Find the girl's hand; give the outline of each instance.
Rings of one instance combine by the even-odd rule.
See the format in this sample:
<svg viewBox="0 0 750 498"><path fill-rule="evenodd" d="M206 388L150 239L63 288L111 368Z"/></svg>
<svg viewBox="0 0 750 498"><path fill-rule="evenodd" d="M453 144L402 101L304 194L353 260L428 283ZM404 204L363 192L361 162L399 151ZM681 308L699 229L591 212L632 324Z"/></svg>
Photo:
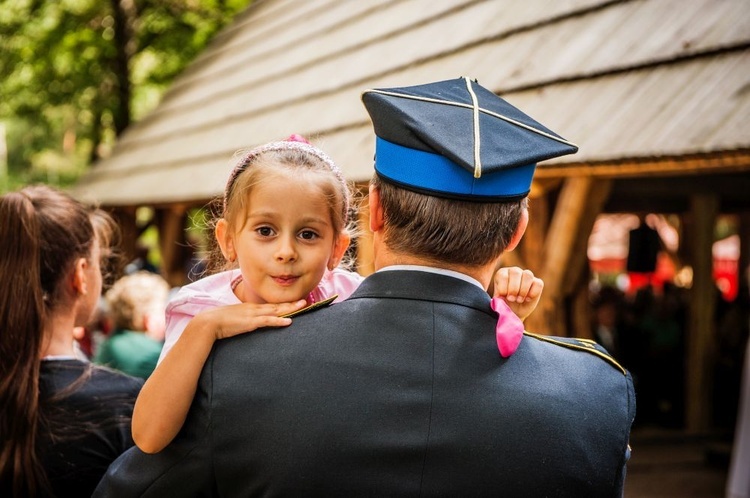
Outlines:
<svg viewBox="0 0 750 498"><path fill-rule="evenodd" d="M283 318L279 316L302 309L306 304L305 299L292 303L258 304L246 303L219 307L204 311L195 316L191 321L199 321L196 325L200 325L213 331L215 340L221 339L252 331L264 327L285 327L292 323L291 318Z"/></svg>
<svg viewBox="0 0 750 498"><path fill-rule="evenodd" d="M528 269L524 270L518 267L504 267L499 269L494 276L494 297L498 297L503 298L514 313L523 321L532 313L538 304L543 290L544 284L540 278L535 277L533 273Z"/></svg>

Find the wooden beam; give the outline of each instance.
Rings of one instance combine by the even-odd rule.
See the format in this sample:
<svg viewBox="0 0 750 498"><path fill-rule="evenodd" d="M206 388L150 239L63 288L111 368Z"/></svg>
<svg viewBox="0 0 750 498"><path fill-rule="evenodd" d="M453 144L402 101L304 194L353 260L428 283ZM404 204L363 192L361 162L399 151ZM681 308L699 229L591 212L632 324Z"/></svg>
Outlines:
<svg viewBox="0 0 750 498"><path fill-rule="evenodd" d="M529 198L529 223L525 234L519 247L509 254L520 252L523 256L523 263L538 276L542 277L543 269L543 255L545 239L549 226L549 193L545 191L541 196ZM526 329L533 332L548 333L549 329L541 301L538 307L526 320L524 325ZM543 300L547 293L546 288L543 292ZM505 255L502 263L507 266Z"/></svg>
<svg viewBox="0 0 750 498"><path fill-rule="evenodd" d="M571 313L571 324L573 331L573 336L586 339L595 340L592 321L592 310L589 297L588 274L588 270L582 277L572 294Z"/></svg>
<svg viewBox="0 0 750 498"><path fill-rule="evenodd" d="M616 196L633 199L639 196L655 196L676 199L686 198L698 193L721 193L722 201L726 198L747 198L747 193L750 188L750 176L745 172L729 174L707 173L698 178L694 175L674 176L659 176L653 175L647 176L648 181L644 181L644 177L632 178L622 178L616 179L612 194Z"/></svg>
<svg viewBox="0 0 750 498"><path fill-rule="evenodd" d="M610 197L605 208L609 212L625 212L639 210L662 213L681 213L690 211L690 199L694 194L709 193L721 193L721 213L738 213L750 211L750 198L747 194L750 190L750 173L723 174L707 173L699 177L695 175L675 176L649 176L647 181L642 178L616 178Z"/></svg>
<svg viewBox="0 0 750 498"><path fill-rule="evenodd" d="M356 269L359 274L365 276L369 275L374 272L373 234L370 230L369 219L369 198L365 195L362 199L358 212L358 222L357 253ZM360 186L360 190L365 189L364 192L367 192L366 184L364 187Z"/></svg>
<svg viewBox="0 0 750 498"><path fill-rule="evenodd" d="M712 276L712 251L714 228L719 208L719 199L717 194L696 194L691 200L691 232L690 237L693 274L688 321L686 359L686 431L695 434L704 433L710 429L711 423L712 390L711 389L714 358L714 325L713 320L716 302L716 291Z"/></svg>
<svg viewBox="0 0 750 498"><path fill-rule="evenodd" d="M521 244L519 248L525 262L530 270L538 275L542 270L543 262L544 241L549 225L549 198L546 194L539 197L529 199L529 223Z"/></svg>
<svg viewBox="0 0 750 498"><path fill-rule="evenodd" d="M588 273L588 259L587 252L589 239L596 219L601 214L610 194L613 184L613 180L598 180L590 187L590 193L587 198L586 204L577 227L577 235L574 240L574 245L572 249L563 283L563 294L567 296L573 293Z"/></svg>
<svg viewBox="0 0 750 498"><path fill-rule="evenodd" d="M548 333L554 335L567 335L563 303L564 295L564 285L569 265L579 237L579 228L586 217L586 212L590 207L588 202L598 184L597 180L591 177L574 177L565 180L553 215L543 249L543 264L541 276L545 283L545 289L537 312L541 312L546 323L545 330L539 330L540 333ZM585 237L591 232L589 227Z"/></svg>
<svg viewBox="0 0 750 498"><path fill-rule="evenodd" d="M121 235L120 249L125 265L135 257L136 249L136 243L139 233L136 220L136 207L120 207L110 211L113 218L119 227ZM122 267L117 270L122 270Z"/></svg>
<svg viewBox="0 0 750 498"><path fill-rule="evenodd" d="M531 189L529 196L530 200L534 200L546 196L553 191L559 190L564 179L563 177L556 177L541 179L535 177L532 182Z"/></svg>
<svg viewBox="0 0 750 498"><path fill-rule="evenodd" d="M705 154L700 154L660 158L655 157L643 158L631 158L613 161L594 161L583 163L548 163L537 168L535 174L535 178L540 180L559 177L595 176L602 178L639 177L658 175L675 175L679 176L692 175L704 175L731 172L743 172L750 171L750 150L740 150L738 151L722 151Z"/></svg>
<svg viewBox="0 0 750 498"><path fill-rule="evenodd" d="M589 297L589 287L590 273L587 252L589 239L596 219L602 211L611 191L613 180L599 180L591 186L590 194L588 198L588 209L584 210L577 228L578 232L575 238L563 284L562 292L564 297L572 296L570 314L570 335L576 337L595 340L591 317L593 313Z"/></svg>
<svg viewBox="0 0 750 498"><path fill-rule="evenodd" d="M158 211L159 245L161 257L161 274L173 286L183 286L186 282L186 277L183 258L185 243L185 224L186 208L182 205L176 204L167 209Z"/></svg>
<svg viewBox="0 0 750 498"><path fill-rule="evenodd" d="M747 211L740 214L739 219L740 254L739 259L739 277L740 283L750 283L750 212Z"/></svg>

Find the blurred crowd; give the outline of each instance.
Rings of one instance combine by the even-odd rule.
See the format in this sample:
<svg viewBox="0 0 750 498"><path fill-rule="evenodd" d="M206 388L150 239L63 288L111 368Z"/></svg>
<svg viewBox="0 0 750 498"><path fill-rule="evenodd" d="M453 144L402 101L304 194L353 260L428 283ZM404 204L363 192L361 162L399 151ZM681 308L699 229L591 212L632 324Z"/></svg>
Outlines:
<svg viewBox="0 0 750 498"><path fill-rule="evenodd" d="M660 290L648 285L629 294L611 286L605 286L592 293L594 337L618 359L633 375L638 399L638 414L635 425L651 425L673 428L682 428L684 413L685 369L685 352L688 327L688 289L666 283ZM726 301L717 290L714 320L716 339L714 344L715 368L713 373L713 398L711 418L718 429L732 429L735 423L744 353L750 326L750 294L745 284L734 301Z"/></svg>

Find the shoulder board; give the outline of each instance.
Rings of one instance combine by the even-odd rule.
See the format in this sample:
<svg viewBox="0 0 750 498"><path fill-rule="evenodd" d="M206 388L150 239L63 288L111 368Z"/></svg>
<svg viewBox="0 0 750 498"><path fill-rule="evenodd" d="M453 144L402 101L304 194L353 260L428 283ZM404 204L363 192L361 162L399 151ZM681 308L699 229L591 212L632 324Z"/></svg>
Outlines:
<svg viewBox="0 0 750 498"><path fill-rule="evenodd" d="M589 339L544 336L525 331L524 335L546 342L554 344L571 349L588 352L601 358L626 375L626 369L621 366L618 362L594 341Z"/></svg>
<svg viewBox="0 0 750 498"><path fill-rule="evenodd" d="M301 309L287 314L282 315L280 317L291 318L317 310L317 309L326 307L333 303L336 298L338 298L338 294L334 294L334 295L322 301L317 302L307 306Z"/></svg>

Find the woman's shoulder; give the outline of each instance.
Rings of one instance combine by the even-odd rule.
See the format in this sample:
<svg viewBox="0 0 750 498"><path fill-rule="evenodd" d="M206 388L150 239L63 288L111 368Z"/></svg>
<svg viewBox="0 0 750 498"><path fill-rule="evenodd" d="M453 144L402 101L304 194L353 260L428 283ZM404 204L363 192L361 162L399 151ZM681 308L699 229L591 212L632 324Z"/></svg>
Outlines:
<svg viewBox="0 0 750 498"><path fill-rule="evenodd" d="M68 391L72 400L96 399L102 401L117 399L135 400L145 380L133 377L110 368L78 360L54 360L42 362L41 379L40 387L44 390L51 390L50 394Z"/></svg>
<svg viewBox="0 0 750 498"><path fill-rule="evenodd" d="M121 388L124 390L134 390L139 391L144 382L144 379L132 376L116 370L100 365L91 365L92 373L92 381L101 383L105 387Z"/></svg>
<svg viewBox="0 0 750 498"><path fill-rule="evenodd" d="M91 365L91 375L86 387L82 391L94 395L111 399L134 400L139 393L145 381L141 378L132 376L105 366L97 365Z"/></svg>

